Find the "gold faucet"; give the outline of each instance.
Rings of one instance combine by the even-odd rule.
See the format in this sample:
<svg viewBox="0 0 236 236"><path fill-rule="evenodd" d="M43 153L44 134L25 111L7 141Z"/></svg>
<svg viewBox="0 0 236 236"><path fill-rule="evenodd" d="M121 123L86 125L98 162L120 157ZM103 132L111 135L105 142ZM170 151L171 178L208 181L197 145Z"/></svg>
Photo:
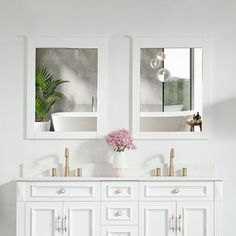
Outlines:
<svg viewBox="0 0 236 236"><path fill-rule="evenodd" d="M65 160L64 175L66 177L68 177L70 173L69 162L69 150L67 147L65 150Z"/></svg>
<svg viewBox="0 0 236 236"><path fill-rule="evenodd" d="M174 176L174 164L173 161L175 160L173 160L175 156L175 152L173 147L170 151L170 164L168 170L168 175L170 176Z"/></svg>

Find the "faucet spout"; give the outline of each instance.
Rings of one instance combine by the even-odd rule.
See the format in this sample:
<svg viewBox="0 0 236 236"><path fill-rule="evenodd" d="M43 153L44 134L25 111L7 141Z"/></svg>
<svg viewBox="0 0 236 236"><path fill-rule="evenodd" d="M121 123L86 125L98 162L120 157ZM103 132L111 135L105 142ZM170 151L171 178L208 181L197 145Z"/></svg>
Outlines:
<svg viewBox="0 0 236 236"><path fill-rule="evenodd" d="M173 147L170 151L170 162L168 171L168 175L170 176L174 176L174 163L175 151Z"/></svg>

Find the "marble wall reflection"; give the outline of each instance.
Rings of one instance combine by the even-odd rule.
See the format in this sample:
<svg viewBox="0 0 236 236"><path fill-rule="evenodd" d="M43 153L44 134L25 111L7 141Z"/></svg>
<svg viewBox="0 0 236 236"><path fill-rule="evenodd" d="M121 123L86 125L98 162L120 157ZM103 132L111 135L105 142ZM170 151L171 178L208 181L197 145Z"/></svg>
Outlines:
<svg viewBox="0 0 236 236"><path fill-rule="evenodd" d="M65 95L66 99L60 101L52 108L51 113L58 112L90 112L93 110L92 105L92 98L94 98L94 111L96 111L97 86L98 76L98 50L91 48L36 48L36 67L42 67L46 66L50 72L54 74L56 78L69 81L68 83L63 84L57 88L61 92Z"/></svg>
<svg viewBox="0 0 236 236"><path fill-rule="evenodd" d="M162 86L163 84L157 78L157 74L156 70L153 69L150 64L151 60L155 57L156 51L159 49L151 48L142 48L140 52L141 53L140 62L140 102L141 106L140 108L142 112L152 111L156 111L161 112L162 110L162 103L163 97L162 99L163 94L162 91L163 87ZM161 49L158 50L161 51Z"/></svg>

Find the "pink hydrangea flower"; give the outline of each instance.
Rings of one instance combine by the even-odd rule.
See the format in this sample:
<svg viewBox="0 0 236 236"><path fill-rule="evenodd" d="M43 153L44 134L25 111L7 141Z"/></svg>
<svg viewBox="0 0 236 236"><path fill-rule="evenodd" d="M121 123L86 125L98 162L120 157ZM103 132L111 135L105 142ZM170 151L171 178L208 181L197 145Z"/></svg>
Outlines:
<svg viewBox="0 0 236 236"><path fill-rule="evenodd" d="M113 131L108 134L105 138L106 142L112 147L114 151L120 152L125 150L126 149L134 149L138 148L134 145L132 136L131 135L129 131L125 129L119 129L114 131Z"/></svg>

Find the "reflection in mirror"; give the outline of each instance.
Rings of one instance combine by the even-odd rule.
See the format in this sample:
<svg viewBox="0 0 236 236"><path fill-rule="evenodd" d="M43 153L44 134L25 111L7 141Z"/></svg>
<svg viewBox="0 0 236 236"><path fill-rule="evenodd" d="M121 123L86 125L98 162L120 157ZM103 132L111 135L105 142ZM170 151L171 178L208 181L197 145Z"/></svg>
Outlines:
<svg viewBox="0 0 236 236"><path fill-rule="evenodd" d="M96 37L86 37L27 37L27 106L26 137L30 139L91 139L103 137L104 131L104 119L105 115L104 108L105 95L104 90L104 85L106 81L106 64L107 66L106 56L107 38L102 36Z"/></svg>
<svg viewBox="0 0 236 236"><path fill-rule="evenodd" d="M202 97L198 96L201 92L202 76L202 48L140 48L140 132L147 132L202 132L202 103Z"/></svg>
<svg viewBox="0 0 236 236"><path fill-rule="evenodd" d="M97 131L97 97L98 75L98 48L36 48L36 69L37 67L36 80L35 121L35 131L86 131ZM47 122L48 127L42 129L42 124L42 120ZM45 113L43 119L39 116L43 112Z"/></svg>

